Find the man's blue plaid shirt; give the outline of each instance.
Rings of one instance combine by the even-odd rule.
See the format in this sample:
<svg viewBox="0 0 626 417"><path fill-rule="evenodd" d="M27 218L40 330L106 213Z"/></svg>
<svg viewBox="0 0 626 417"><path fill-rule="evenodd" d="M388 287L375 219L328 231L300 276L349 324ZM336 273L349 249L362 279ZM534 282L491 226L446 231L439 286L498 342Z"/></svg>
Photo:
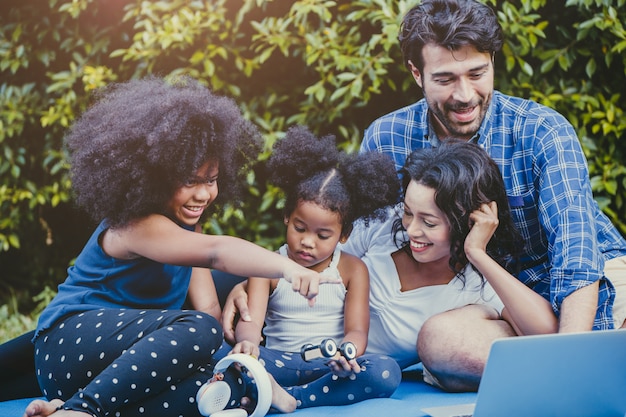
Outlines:
<svg viewBox="0 0 626 417"><path fill-rule="evenodd" d="M620 256L626 256L626 242L611 222L600 210L592 195L587 163L575 131L569 122L556 111L531 101L505 95L495 90L491 103L481 127L472 140L485 149L499 166L504 180L514 221L524 240L525 247L519 279L551 301L554 311L558 314L563 299L576 290L600 279L599 304L593 329L613 329L612 308L615 291L603 273L604 261ZM399 170L402 166L411 150L438 145L439 139L430 127L427 103L423 100L388 114L374 121L367 129L360 151L374 150L390 155Z"/></svg>

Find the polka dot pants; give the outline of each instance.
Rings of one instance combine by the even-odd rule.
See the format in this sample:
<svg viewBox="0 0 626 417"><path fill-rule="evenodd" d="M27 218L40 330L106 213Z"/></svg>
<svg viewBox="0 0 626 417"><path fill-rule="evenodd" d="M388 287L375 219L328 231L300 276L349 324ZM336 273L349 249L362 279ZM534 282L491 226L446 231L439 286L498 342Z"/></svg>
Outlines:
<svg viewBox="0 0 626 417"><path fill-rule="evenodd" d="M195 399L198 388L212 376L212 356L221 345L223 337L221 328L217 320L207 314L195 311L122 310L116 309L103 309L72 315L58 321L54 327L41 333L35 341L35 363L38 380L44 394L48 399L59 398L65 401L64 408L89 413L95 416L199 416Z"/></svg>
<svg viewBox="0 0 626 417"><path fill-rule="evenodd" d="M385 355L367 354L358 357L357 361L361 368L361 372L344 378L340 378L332 374L326 365L327 359L319 359L309 362L304 361L299 353L285 352L260 347L260 361L277 382L296 398L298 408L305 408L318 406L351 404L372 398L383 398L391 396L401 382L401 369L395 360Z"/></svg>

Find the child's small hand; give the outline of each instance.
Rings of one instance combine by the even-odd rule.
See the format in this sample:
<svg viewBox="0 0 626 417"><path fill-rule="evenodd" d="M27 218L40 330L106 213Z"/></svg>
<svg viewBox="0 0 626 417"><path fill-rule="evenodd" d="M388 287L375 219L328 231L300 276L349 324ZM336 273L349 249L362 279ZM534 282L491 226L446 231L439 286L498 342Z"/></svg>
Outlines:
<svg viewBox="0 0 626 417"><path fill-rule="evenodd" d="M245 340L235 344L229 354L240 353L251 355L258 359L260 354L260 350L258 344Z"/></svg>
<svg viewBox="0 0 626 417"><path fill-rule="evenodd" d="M344 357L338 354L336 357L330 360L327 364L331 370L332 373L338 377L342 378L347 377L353 374L357 374L361 372L361 369L356 360L357 359L348 360Z"/></svg>
<svg viewBox="0 0 626 417"><path fill-rule="evenodd" d="M467 254L472 251L477 250L485 252L487 245L497 228L499 223L498 216L497 203L493 201L487 204L482 204L479 209L472 212L469 217L471 223L470 230L465 240L464 249Z"/></svg>

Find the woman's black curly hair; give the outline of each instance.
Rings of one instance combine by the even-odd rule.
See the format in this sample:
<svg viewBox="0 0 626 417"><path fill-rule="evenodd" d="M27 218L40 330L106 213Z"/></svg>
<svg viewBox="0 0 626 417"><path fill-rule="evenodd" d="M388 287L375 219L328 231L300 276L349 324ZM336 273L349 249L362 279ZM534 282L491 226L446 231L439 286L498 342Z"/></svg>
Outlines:
<svg viewBox="0 0 626 417"><path fill-rule="evenodd" d="M111 226L122 226L152 213L163 213L167 203L177 189L209 160L219 161L219 201L238 201L244 176L251 163L255 163L261 148L260 135L255 127L244 119L240 110L233 100L215 95L195 80L183 78L170 82L156 77L108 85L96 93L96 101L76 122L64 139L70 155L70 174L77 204L88 212L96 222L106 218Z"/></svg>
<svg viewBox="0 0 626 417"><path fill-rule="evenodd" d="M329 135L318 138L304 126L294 126L288 130L285 137L274 144L273 151L267 163L270 182L282 189L286 194L285 215L289 217L300 201L313 202L326 209L339 214L342 222L342 235L346 236L351 232L354 221L358 219L368 220L385 217L383 208L397 202L400 185L393 161L388 156L374 152L359 154L348 154L337 149L334 136Z"/></svg>
<svg viewBox="0 0 626 417"><path fill-rule="evenodd" d="M464 249L465 239L470 230L470 214L482 204L495 201L498 209L499 226L487 245L487 253L501 265L510 270L515 268L517 259L521 252L521 236L515 226L511 214L505 187L499 168L484 150L474 143L450 139L441 143L438 147L416 150L411 153L401 171L404 194L409 184L413 181L435 190L435 204L445 215L450 225L450 268L458 274L468 262ZM394 226L394 231L403 230L401 220L397 219ZM409 243L403 242L405 248Z"/></svg>

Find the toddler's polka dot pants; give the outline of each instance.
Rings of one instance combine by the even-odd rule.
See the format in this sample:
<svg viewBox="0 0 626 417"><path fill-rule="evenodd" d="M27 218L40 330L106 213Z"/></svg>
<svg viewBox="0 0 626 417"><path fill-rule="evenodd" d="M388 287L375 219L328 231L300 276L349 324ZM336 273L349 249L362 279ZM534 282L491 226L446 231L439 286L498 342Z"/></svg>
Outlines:
<svg viewBox="0 0 626 417"><path fill-rule="evenodd" d="M65 401L64 408L101 416L199 416L195 399L198 388L212 376L212 357L224 339L218 320L198 311L165 310L136 310L102 309L71 315L59 320L54 327L41 333L35 341L35 362L37 377L43 392L48 399L59 398Z"/></svg>
<svg viewBox="0 0 626 417"><path fill-rule="evenodd" d="M322 358L307 362L302 359L300 353L286 352L270 349L261 346L259 359L266 369L276 380L282 386L297 400L297 408L304 408L331 405L346 405L373 398L385 398L391 396L401 382L402 374L401 369L395 360L388 356L375 354L364 354L356 359L361 368L361 372L347 377L340 378L334 375L326 364L327 360Z"/></svg>

